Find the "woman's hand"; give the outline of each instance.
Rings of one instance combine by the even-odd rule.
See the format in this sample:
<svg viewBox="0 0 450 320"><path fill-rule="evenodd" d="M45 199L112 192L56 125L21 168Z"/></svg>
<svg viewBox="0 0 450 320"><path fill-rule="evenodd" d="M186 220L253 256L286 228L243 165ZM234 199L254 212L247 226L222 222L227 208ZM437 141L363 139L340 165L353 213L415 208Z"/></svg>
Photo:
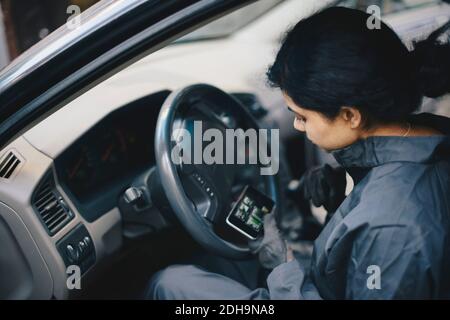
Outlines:
<svg viewBox="0 0 450 320"><path fill-rule="evenodd" d="M345 198L346 180L346 175L343 168L333 168L327 164L323 166L313 168L305 172L299 181L290 184L287 190L287 196L295 203L298 210L285 211L281 214L276 216L277 225L286 240L293 242L315 240L320 233L323 227L312 214L311 210L310 201L316 206L324 206L328 213L326 222L340 205Z"/></svg>
<svg viewBox="0 0 450 320"><path fill-rule="evenodd" d="M274 213L264 215L264 234L255 240L249 240L248 244L250 249L252 253L257 254L260 262L262 266L268 269L272 269L282 263L286 262L286 246L285 242L281 237L274 218Z"/></svg>
<svg viewBox="0 0 450 320"><path fill-rule="evenodd" d="M340 167L334 168L327 164L323 166L315 167L305 172L296 186L290 188L289 193L290 197L295 201L300 201L311 200L314 206L318 207L323 206L330 213L336 211L337 209L345 198L346 180L345 170Z"/></svg>

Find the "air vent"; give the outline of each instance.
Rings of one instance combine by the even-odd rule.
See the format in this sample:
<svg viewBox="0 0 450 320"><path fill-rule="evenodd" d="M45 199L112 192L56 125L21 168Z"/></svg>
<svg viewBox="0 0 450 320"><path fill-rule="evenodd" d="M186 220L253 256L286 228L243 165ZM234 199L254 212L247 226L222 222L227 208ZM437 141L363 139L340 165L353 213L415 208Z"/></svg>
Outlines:
<svg viewBox="0 0 450 320"><path fill-rule="evenodd" d="M41 183L37 189L33 198L33 205L41 220L45 226L49 235L53 235L66 225L74 216L73 212L68 207L64 200L55 187L53 176L49 174Z"/></svg>
<svg viewBox="0 0 450 320"><path fill-rule="evenodd" d="M11 151L10 150L0 161L0 178L6 179L10 179L20 164L21 162L19 158Z"/></svg>

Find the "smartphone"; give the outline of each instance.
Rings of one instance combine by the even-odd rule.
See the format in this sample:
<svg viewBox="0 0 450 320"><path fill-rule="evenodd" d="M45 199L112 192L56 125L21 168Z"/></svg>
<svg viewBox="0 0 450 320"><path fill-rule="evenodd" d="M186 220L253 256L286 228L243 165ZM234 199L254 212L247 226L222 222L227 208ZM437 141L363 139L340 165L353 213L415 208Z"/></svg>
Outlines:
<svg viewBox="0 0 450 320"><path fill-rule="evenodd" d="M250 186L246 186L244 189L228 215L226 221L227 224L245 236L254 240L262 233L263 229L264 215L271 212L275 204L273 200L257 190Z"/></svg>

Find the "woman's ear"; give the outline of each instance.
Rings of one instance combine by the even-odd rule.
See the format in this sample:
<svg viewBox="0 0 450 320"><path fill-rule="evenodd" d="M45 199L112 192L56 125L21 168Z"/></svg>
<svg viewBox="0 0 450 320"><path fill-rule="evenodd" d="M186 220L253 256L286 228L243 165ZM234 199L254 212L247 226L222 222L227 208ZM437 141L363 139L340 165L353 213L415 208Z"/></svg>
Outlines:
<svg viewBox="0 0 450 320"><path fill-rule="evenodd" d="M348 124L351 129L359 129L362 124L362 115L360 111L357 108L353 107L341 107L340 114L339 114L342 119Z"/></svg>

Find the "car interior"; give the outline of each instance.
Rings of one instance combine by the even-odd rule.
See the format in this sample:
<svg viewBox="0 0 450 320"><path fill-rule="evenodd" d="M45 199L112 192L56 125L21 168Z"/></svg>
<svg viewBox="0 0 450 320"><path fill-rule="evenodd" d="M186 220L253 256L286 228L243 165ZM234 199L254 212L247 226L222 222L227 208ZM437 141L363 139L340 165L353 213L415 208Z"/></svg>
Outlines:
<svg viewBox="0 0 450 320"><path fill-rule="evenodd" d="M275 199L279 210L296 212L299 205L285 194L289 184L299 178L306 168L325 162L332 162L330 156L318 150L292 127L292 117L285 106L281 93L267 86L265 73L273 58L284 32L297 21L318 9L315 5L302 5L300 1L263 0L239 9L186 35L115 74L39 122L0 151L0 299L139 299L151 276L162 268L183 261L196 253L205 251L230 259L247 259L250 255L245 238L225 223L226 215L244 186L251 185ZM194 120L202 120L213 128L280 128L280 169L276 176L260 176L258 165L196 165L179 167L170 162L171 134L175 127L191 130ZM429 20L436 24L445 23L450 16L450 5L440 1L382 1L383 14L409 40L431 30ZM72 264L80 265L82 275L82 290L68 290L66 267ZM441 114L450 111L448 98L424 103L423 110ZM367 7L369 1L344 1L343 5L360 8ZM314 208L315 218L324 223L324 208ZM310 241L305 241L306 248L310 248Z"/></svg>

